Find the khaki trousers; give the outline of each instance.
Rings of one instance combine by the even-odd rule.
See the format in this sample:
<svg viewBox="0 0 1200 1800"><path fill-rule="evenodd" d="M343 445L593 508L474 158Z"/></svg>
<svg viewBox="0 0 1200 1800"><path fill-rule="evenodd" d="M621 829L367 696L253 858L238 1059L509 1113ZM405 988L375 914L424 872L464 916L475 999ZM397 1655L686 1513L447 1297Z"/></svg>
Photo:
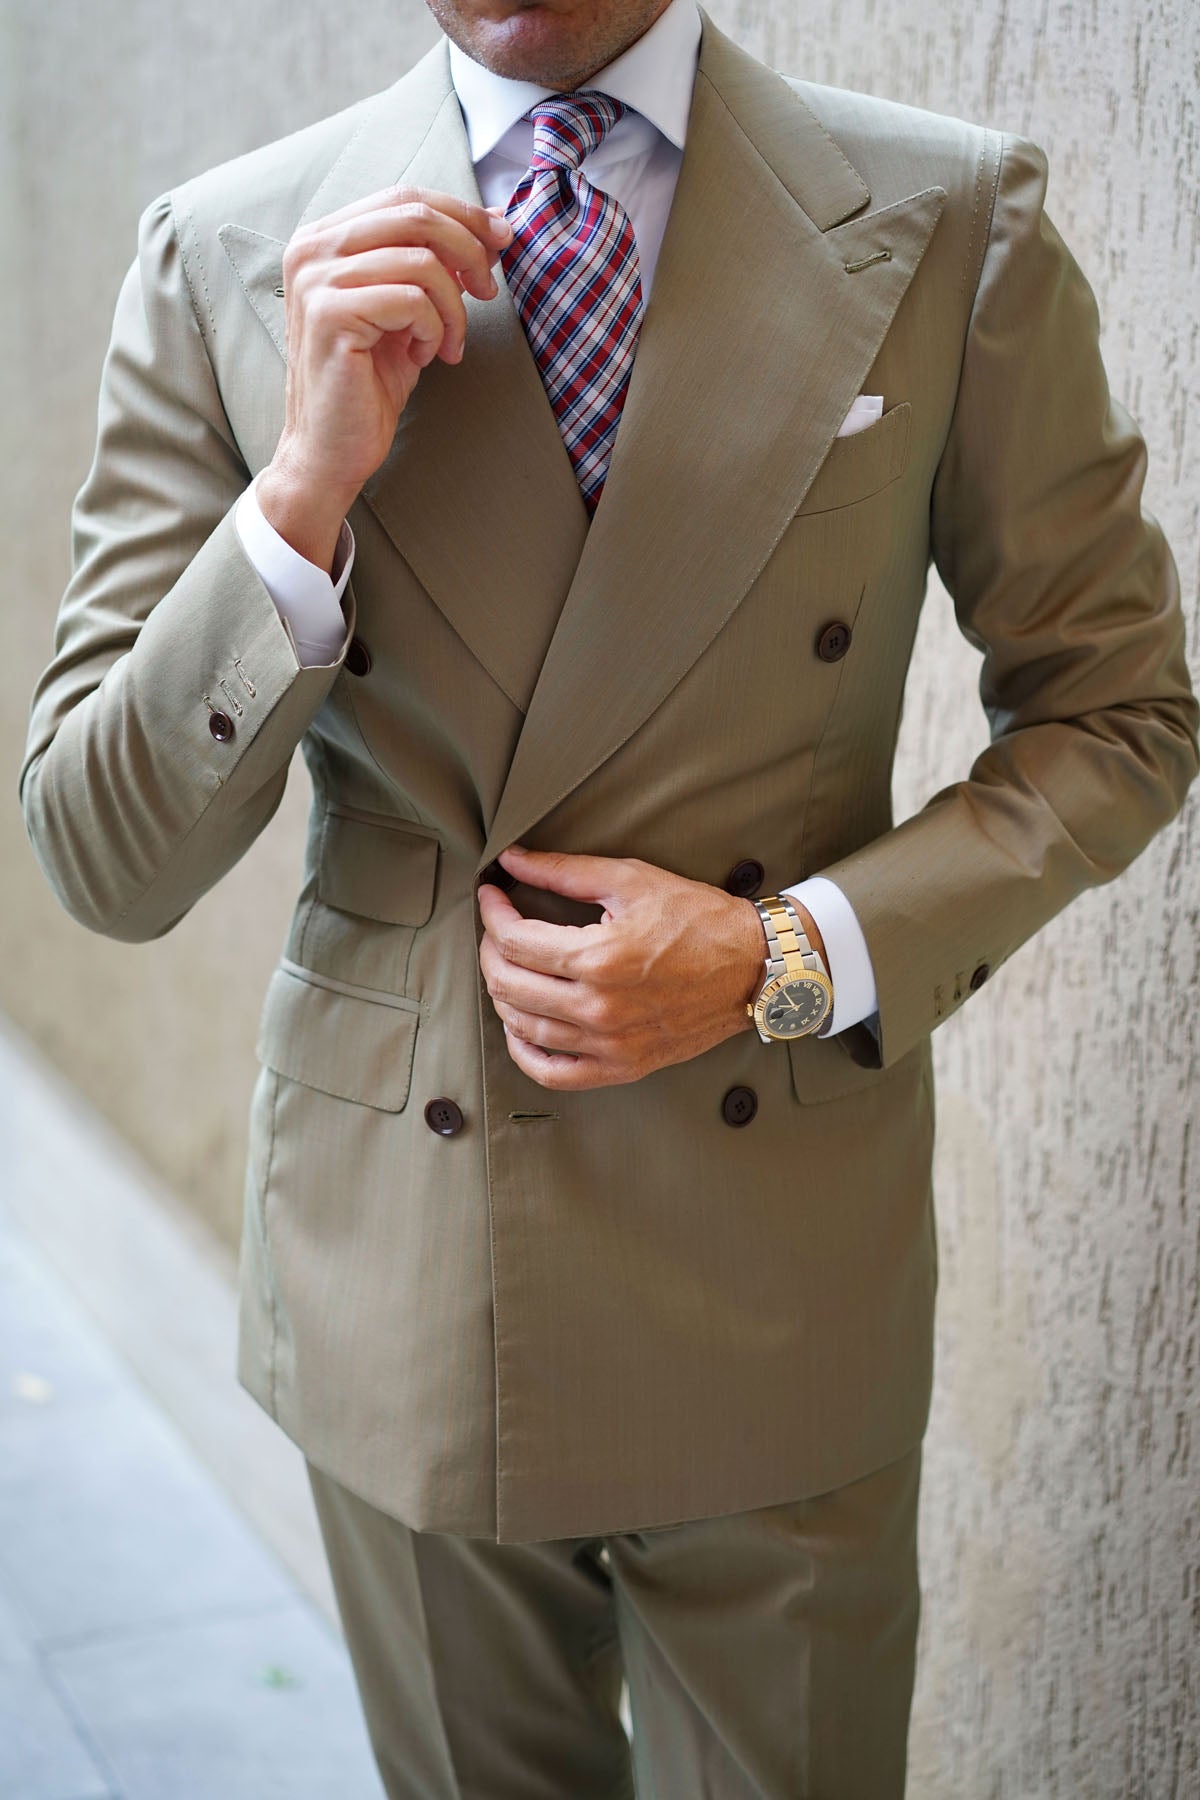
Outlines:
<svg viewBox="0 0 1200 1800"><path fill-rule="evenodd" d="M844 1488L801 1501L638 1532L513 1544L419 1531L372 1507L310 1464L309 1475L370 1736L389 1800L862 1800L901 1800L919 1608L916 1543L920 1445L903 1458ZM618 1713L623 1675L629 1688L632 1748Z"/></svg>

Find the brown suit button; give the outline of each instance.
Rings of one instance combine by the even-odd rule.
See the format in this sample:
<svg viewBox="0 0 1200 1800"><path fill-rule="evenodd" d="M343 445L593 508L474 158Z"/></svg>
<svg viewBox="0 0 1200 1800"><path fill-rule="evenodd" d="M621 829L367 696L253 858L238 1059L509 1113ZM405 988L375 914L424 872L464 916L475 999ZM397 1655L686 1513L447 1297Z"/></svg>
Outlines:
<svg viewBox="0 0 1200 1800"><path fill-rule="evenodd" d="M344 666L349 673L357 677L366 677L372 666L372 659L368 648L362 640L355 635L351 640L346 652Z"/></svg>
<svg viewBox="0 0 1200 1800"><path fill-rule="evenodd" d="M722 1114L725 1122L732 1127L741 1127L749 1124L755 1116L758 1109L757 1095L753 1089L745 1086L738 1086L729 1090L724 1097L722 1104Z"/></svg>
<svg viewBox="0 0 1200 1800"><path fill-rule="evenodd" d="M821 632L818 638L816 648L819 659L832 664L844 657L850 645L852 635L850 627L845 623L838 621L827 625Z"/></svg>
<svg viewBox="0 0 1200 1800"><path fill-rule="evenodd" d="M969 985L971 991L976 992L984 985L990 974L990 969L988 963L981 963L974 970L970 978Z"/></svg>
<svg viewBox="0 0 1200 1800"><path fill-rule="evenodd" d="M220 711L213 711L209 713L208 725L211 735L217 741L223 743L229 741L234 736L234 724L228 715Z"/></svg>
<svg viewBox="0 0 1200 1800"><path fill-rule="evenodd" d="M724 885L727 892L738 897L750 898L756 895L761 888L765 873L764 866L757 859L745 859L735 864L726 877Z"/></svg>
<svg viewBox="0 0 1200 1800"><path fill-rule="evenodd" d="M446 1097L432 1099L425 1107L424 1114L425 1121L431 1130L437 1134L446 1137L456 1136L463 1129L464 1121L462 1111L455 1101Z"/></svg>
<svg viewBox="0 0 1200 1800"><path fill-rule="evenodd" d="M497 886L507 893L511 891L517 884L516 878L507 872L498 861L493 861L487 865L478 878L478 884L488 884Z"/></svg>

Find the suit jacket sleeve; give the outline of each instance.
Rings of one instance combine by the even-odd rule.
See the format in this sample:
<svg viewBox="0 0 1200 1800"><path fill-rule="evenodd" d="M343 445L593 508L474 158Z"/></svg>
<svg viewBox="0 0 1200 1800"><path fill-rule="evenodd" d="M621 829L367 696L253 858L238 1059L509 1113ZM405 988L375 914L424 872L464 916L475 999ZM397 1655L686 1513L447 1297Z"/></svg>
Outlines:
<svg viewBox="0 0 1200 1800"><path fill-rule="evenodd" d="M222 408L199 320L205 318L202 268L185 264L169 195L151 205L140 222L138 256L121 290L102 378L96 456L73 513L73 575L60 609L53 658L35 693L20 789L28 832L47 877L68 912L89 927L122 940L161 936L241 856L279 805L292 752L337 675L344 652L329 666L301 668L287 629L240 542L233 509L249 478ZM222 742L209 728L214 713L225 713L234 729Z"/></svg>
<svg viewBox="0 0 1200 1800"><path fill-rule="evenodd" d="M1160 528L1141 508L1146 448L1130 417L1110 396L1100 355L1098 310L1086 280L1043 211L1047 165L1040 149L1006 137L991 226L965 343L957 401L932 493L932 551L966 638L983 653L980 688L992 739L965 779L934 795L919 814L821 871L842 887L863 926L877 980L879 1045L859 1032L854 1054L885 1068L900 1059L1081 890L1116 877L1178 809L1197 768L1197 710L1188 680L1176 569Z"/></svg>

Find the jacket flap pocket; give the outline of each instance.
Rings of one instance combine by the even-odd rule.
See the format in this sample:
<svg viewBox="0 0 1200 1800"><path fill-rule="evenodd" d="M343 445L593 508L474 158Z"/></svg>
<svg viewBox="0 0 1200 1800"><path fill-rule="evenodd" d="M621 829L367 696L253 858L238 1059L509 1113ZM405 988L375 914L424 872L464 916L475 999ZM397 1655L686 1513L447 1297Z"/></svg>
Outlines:
<svg viewBox="0 0 1200 1800"><path fill-rule="evenodd" d="M301 975L279 967L272 976L261 1017L256 1054L261 1063L288 1078L337 1097L388 1112L400 1112L407 1102L419 1014L417 1001L382 995L377 1001L330 983L324 977Z"/></svg>
<svg viewBox="0 0 1200 1800"><path fill-rule="evenodd" d="M927 1039L898 1062L885 1069L855 1061L848 1046L852 1043L866 1055L870 1054L874 1041L866 1026L857 1026L832 1038L823 1039L810 1035L788 1040L786 1044L795 1098L802 1103L818 1103L865 1090L888 1080L901 1068L909 1066L910 1058L928 1053Z"/></svg>
<svg viewBox="0 0 1200 1800"><path fill-rule="evenodd" d="M323 833L317 884L318 899L334 908L385 923L418 927L426 923L433 911L439 840L412 827L377 816L362 816L332 809L327 815Z"/></svg>
<svg viewBox="0 0 1200 1800"><path fill-rule="evenodd" d="M849 505L872 496L899 477L907 461L912 405L904 401L886 411L877 422L848 436L835 439L798 511L798 516L821 512Z"/></svg>

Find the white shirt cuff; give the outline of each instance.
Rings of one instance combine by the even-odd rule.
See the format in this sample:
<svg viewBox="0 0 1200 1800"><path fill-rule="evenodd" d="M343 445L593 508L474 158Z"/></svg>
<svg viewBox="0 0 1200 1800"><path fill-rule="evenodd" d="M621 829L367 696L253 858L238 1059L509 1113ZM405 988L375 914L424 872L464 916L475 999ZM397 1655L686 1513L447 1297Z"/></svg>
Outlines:
<svg viewBox="0 0 1200 1800"><path fill-rule="evenodd" d="M870 1023L878 1008L876 985L867 944L853 907L837 884L823 876L815 876L782 891L807 908L823 938L835 1001L828 1025L818 1034L829 1037L864 1021Z"/></svg>
<svg viewBox="0 0 1200 1800"><path fill-rule="evenodd" d="M234 521L244 550L291 633L301 667L330 665L338 659L346 634L346 623L340 603L353 566L355 546L351 528L343 521L335 554L332 576L302 556L276 532L263 515L256 494L257 476L239 500Z"/></svg>

